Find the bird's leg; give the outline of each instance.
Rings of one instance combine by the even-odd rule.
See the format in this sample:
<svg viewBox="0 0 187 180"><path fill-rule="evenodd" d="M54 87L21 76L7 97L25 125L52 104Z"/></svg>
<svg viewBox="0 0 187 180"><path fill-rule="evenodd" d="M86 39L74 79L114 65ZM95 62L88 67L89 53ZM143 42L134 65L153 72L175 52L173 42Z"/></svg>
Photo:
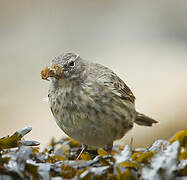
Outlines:
<svg viewBox="0 0 187 180"><path fill-rule="evenodd" d="M130 147L132 151L133 148L133 136L130 141Z"/></svg>
<svg viewBox="0 0 187 180"><path fill-rule="evenodd" d="M82 149L78 156L77 156L76 160L80 160L79 159L83 152L87 149L87 145L83 144L82 145Z"/></svg>

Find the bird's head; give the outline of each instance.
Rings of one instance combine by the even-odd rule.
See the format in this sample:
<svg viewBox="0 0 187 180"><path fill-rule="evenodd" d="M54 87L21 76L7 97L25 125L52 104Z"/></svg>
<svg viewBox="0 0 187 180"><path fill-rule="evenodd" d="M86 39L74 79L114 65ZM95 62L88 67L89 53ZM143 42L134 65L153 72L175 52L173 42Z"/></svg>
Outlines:
<svg viewBox="0 0 187 180"><path fill-rule="evenodd" d="M55 81L66 82L78 79L80 79L82 75L83 76L85 68L85 65L83 61L80 57L80 56L74 53L65 53L54 58L51 63L51 67L47 67L41 71L41 75L42 79L47 80L51 77L51 79Z"/></svg>

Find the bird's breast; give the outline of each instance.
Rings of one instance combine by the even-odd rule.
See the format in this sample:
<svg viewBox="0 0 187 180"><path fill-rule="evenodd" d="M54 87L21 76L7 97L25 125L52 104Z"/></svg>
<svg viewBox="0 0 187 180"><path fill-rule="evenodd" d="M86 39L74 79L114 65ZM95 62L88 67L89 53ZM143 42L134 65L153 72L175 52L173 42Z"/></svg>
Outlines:
<svg viewBox="0 0 187 180"><path fill-rule="evenodd" d="M132 124L134 120L135 112L133 103L124 102L117 96L110 92L105 92L103 88L98 94L99 87L95 86L88 86L90 87L73 88L69 89L65 88L57 89L55 91L51 91L50 95L50 99L51 109L56 121L58 125L66 134L75 139L83 143L88 144L95 146L101 146L105 144L113 141L113 140L121 138L129 128L132 128ZM109 142L105 142L108 138ZM97 140L95 143L95 138Z"/></svg>

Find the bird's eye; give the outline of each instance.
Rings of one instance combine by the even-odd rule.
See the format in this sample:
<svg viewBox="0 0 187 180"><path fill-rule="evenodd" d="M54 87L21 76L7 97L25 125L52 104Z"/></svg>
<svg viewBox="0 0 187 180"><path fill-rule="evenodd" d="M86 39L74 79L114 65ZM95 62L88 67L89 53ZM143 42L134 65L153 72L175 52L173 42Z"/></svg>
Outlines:
<svg viewBox="0 0 187 180"><path fill-rule="evenodd" d="M74 61L70 61L69 66L74 67L75 64Z"/></svg>

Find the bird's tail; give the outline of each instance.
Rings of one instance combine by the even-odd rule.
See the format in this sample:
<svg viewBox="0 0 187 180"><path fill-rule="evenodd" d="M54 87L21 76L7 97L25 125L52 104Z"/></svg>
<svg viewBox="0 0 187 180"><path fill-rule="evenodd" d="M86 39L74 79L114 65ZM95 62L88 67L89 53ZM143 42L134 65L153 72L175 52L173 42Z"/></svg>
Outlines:
<svg viewBox="0 0 187 180"><path fill-rule="evenodd" d="M157 123L159 122L143 114L137 112L135 120L135 123L141 126L151 126L155 123Z"/></svg>

